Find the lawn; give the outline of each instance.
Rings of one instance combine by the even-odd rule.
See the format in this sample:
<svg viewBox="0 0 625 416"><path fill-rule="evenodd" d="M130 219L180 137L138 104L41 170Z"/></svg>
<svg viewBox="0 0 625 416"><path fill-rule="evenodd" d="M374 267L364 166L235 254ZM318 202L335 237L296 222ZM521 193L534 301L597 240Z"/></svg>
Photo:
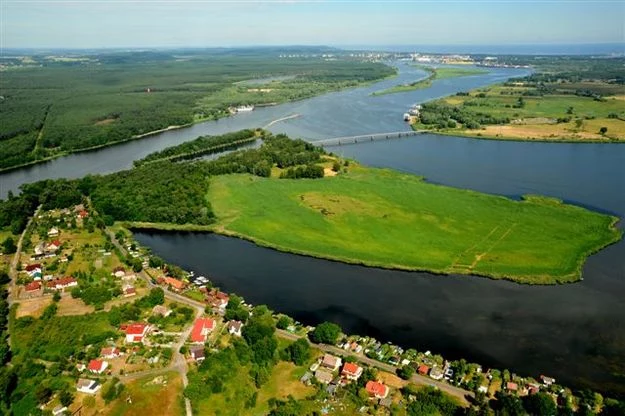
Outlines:
<svg viewBox="0 0 625 416"><path fill-rule="evenodd" d="M589 254L620 238L620 233L613 226L616 219L551 199L534 197L521 201L426 183L418 177L389 170L373 169L352 165L348 174L314 180L295 180L259 178L246 175L226 175L213 178L207 195L219 220L214 228L217 232L244 237L260 244L286 251L364 265L410 270L425 270L440 273L474 274L532 284L548 284L577 281L580 277L581 265Z"/></svg>

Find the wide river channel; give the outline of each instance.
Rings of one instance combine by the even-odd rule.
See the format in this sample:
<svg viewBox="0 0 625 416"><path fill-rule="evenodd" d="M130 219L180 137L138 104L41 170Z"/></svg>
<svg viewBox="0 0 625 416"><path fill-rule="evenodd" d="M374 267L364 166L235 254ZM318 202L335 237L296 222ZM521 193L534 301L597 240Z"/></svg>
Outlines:
<svg viewBox="0 0 625 416"><path fill-rule="evenodd" d="M547 374L576 387L590 387L625 397L625 243L621 242L590 257L583 270L583 282L558 286L528 286L476 277L432 275L367 268L293 255L262 248L245 241L211 234L137 232L135 238L169 261L208 277L227 292L236 292L255 304L265 304L310 325L327 319L339 323L346 332L369 335L407 347L439 353L448 358L463 358L489 366L508 368L521 375ZM387 167L425 176L428 180L447 185L514 197L529 193L544 194L625 218L625 145L507 142L427 135L331 148L334 152L372 166ZM217 134L244 128L265 126L274 120L296 114L300 116L272 124L270 130L313 140L332 137L408 130L401 116L411 104L503 81L508 78L528 73L522 69L491 69L489 74L435 81L429 89L375 97L369 93L397 84L410 82L427 74L401 63L399 76L367 87L333 93L306 100L262 109L213 122L208 122L95 151L77 154L0 175L0 197L26 183L48 178L79 177L89 173L106 173L130 168L133 161L164 147L187 141L203 134Z"/></svg>

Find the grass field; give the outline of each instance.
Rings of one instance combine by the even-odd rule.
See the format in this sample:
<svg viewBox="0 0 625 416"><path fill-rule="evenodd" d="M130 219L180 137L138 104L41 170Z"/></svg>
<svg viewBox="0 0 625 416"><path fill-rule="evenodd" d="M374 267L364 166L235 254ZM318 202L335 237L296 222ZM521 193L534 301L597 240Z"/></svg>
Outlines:
<svg viewBox="0 0 625 416"><path fill-rule="evenodd" d="M430 87L433 81L439 79L444 79L458 77L477 75L488 73L488 71L483 69L473 68L441 67L435 68L431 67L419 66L418 67L431 73L427 78L408 84L399 85L380 91L372 93L373 96L412 91Z"/></svg>
<svg viewBox="0 0 625 416"><path fill-rule="evenodd" d="M474 274L532 284L548 284L577 281L580 277L581 265L589 254L620 238L620 233L613 226L616 219L546 198L532 197L520 202L501 197L425 183L418 177L388 170L372 169L353 165L348 174L317 180L295 180L258 178L247 175L230 175L215 177L211 182L207 197L212 204L219 221L214 228L216 232L244 237L260 244L286 251L366 265L411 270L425 270L440 273Z"/></svg>
<svg viewBox="0 0 625 416"><path fill-rule="evenodd" d="M593 142L610 141L625 141L625 108L622 97L625 92L625 86L598 82L583 82L561 85L557 85L557 90L551 94L532 96L522 95L534 88L522 86L499 85L472 91L466 96L452 96L436 101L454 106L475 114L479 113L501 118L506 116L511 122L503 125L485 125L477 129L468 129L459 123L456 128L447 128L438 131L453 134L457 134L475 137L524 140L573 141L589 141ZM592 97L573 95L572 92L587 89L606 95L599 101ZM431 129L439 126L415 123L413 129ZM521 107L517 105L520 97L525 104ZM608 128L606 133L599 132L602 127Z"/></svg>
<svg viewBox="0 0 625 416"><path fill-rule="evenodd" d="M125 389L122 393L119 399L112 403L103 413L112 416L123 416L164 415L185 415L182 397L182 381L177 373L171 372L159 377L151 376L125 384ZM131 398L131 404L125 399Z"/></svg>

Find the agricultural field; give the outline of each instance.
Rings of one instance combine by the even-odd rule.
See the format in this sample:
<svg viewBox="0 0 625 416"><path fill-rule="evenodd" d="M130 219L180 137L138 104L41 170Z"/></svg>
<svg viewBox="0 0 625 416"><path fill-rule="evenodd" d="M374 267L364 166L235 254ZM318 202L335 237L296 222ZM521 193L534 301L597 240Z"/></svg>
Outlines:
<svg viewBox="0 0 625 416"><path fill-rule="evenodd" d="M530 196L521 201L430 184L418 177L387 170L366 168L351 164L348 173L317 180L295 180L253 177L248 175L228 175L213 177L207 195L219 220L214 228L217 232L249 239L259 244L286 251L372 266L443 273L473 274L531 284L553 284L579 280L581 265L589 254L619 239L621 234L614 226L615 218L565 204L555 199Z"/></svg>
<svg viewBox="0 0 625 416"><path fill-rule="evenodd" d="M394 86L384 90L371 93L375 96L391 94L396 93L407 92L430 87L434 80L477 75L488 73L488 70L473 67L469 68L447 67L448 66L437 67L433 67L417 65L419 68L431 73L428 77L412 83Z"/></svg>
<svg viewBox="0 0 625 416"><path fill-rule="evenodd" d="M72 152L109 145L160 130L228 116L231 108L241 105L268 105L305 98L332 90L351 87L393 75L393 69L380 63L361 62L349 58L328 61L318 58L287 59L266 51L184 53L184 59L174 51L166 53L146 52L107 53L85 56L86 60L78 62L53 61L37 56L32 57L38 65L17 65L4 68L0 80L0 170L44 160ZM260 79L288 74L294 77L280 80L270 80L252 88L238 82L253 79Z"/></svg>

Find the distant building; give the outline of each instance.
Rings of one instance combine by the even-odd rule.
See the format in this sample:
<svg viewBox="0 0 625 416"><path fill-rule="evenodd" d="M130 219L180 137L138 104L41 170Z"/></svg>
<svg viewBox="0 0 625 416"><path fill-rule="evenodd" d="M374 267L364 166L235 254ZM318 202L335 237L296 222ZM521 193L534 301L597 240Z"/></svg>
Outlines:
<svg viewBox="0 0 625 416"><path fill-rule="evenodd" d="M152 311L152 315L160 315L164 317L165 317L169 316L172 312L172 310L162 305L157 305L153 307Z"/></svg>
<svg viewBox="0 0 625 416"><path fill-rule="evenodd" d="M144 323L135 323L131 324L122 326L122 330L126 333L126 343L134 343L139 342L143 343L145 337L149 331L149 326Z"/></svg>
<svg viewBox="0 0 625 416"><path fill-rule="evenodd" d="M190 352L191 356L196 362L203 361L205 358L205 353L204 346L194 346L190 348Z"/></svg>
<svg viewBox="0 0 625 416"><path fill-rule="evenodd" d="M118 357L121 355L121 351L118 348L114 347L106 347L101 349L101 357L108 359L113 359Z"/></svg>
<svg viewBox="0 0 625 416"><path fill-rule="evenodd" d="M227 327L229 334L240 337L242 336L242 331L241 333L242 325L243 325L241 321L229 321L227 325Z"/></svg>
<svg viewBox="0 0 625 416"><path fill-rule="evenodd" d="M108 362L101 360L94 359L89 362L88 366L88 370L93 373L96 374L101 374L105 371L108 366Z"/></svg>
<svg viewBox="0 0 625 416"><path fill-rule="evenodd" d="M101 385L97 382L99 381L93 380L80 378L77 383L76 389L80 392L90 394L95 394L99 389L100 391Z"/></svg>
<svg viewBox="0 0 625 416"><path fill-rule="evenodd" d="M334 377L332 373L324 369L319 368L315 372L315 376L316 380L323 384L328 384L332 381Z"/></svg>
<svg viewBox="0 0 625 416"><path fill-rule="evenodd" d="M320 365L333 371L334 371L338 370L342 363L342 362L341 358L334 356L330 354L325 354Z"/></svg>
<svg viewBox="0 0 625 416"><path fill-rule="evenodd" d="M211 333L214 329L216 324L214 320L210 318L199 318L195 321L190 337L190 342L197 344L201 344L205 343L209 333Z"/></svg>
<svg viewBox="0 0 625 416"><path fill-rule="evenodd" d="M345 363L342 370L341 374L345 377L350 380L357 380L361 376L363 372L363 368L354 363Z"/></svg>

